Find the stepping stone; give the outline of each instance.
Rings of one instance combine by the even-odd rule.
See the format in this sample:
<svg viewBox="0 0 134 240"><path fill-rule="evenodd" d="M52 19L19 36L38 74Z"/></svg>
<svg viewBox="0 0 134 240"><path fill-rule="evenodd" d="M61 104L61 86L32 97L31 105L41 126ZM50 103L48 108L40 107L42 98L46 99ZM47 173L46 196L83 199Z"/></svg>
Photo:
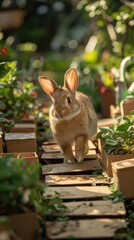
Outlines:
<svg viewBox="0 0 134 240"><path fill-rule="evenodd" d="M126 212L124 204L120 202L116 203L110 200L99 200L95 201L85 201L69 202L65 202L64 204L67 208L66 216L79 218L100 217L124 217L126 214Z"/></svg>
<svg viewBox="0 0 134 240"><path fill-rule="evenodd" d="M43 175L58 174L70 173L79 172L95 170L101 169L101 166L99 161L97 160L91 160L87 161L84 161L81 163L66 164L62 163L64 164L51 164L42 166L42 173Z"/></svg>
<svg viewBox="0 0 134 240"><path fill-rule="evenodd" d="M60 185L91 185L95 186L96 185L109 184L109 181L108 183L107 178L105 178L101 175L93 176L95 175L73 175L75 176L71 175L47 175L45 178L45 183L53 186Z"/></svg>
<svg viewBox="0 0 134 240"><path fill-rule="evenodd" d="M61 187L62 186L58 187L50 187L46 188L45 193L43 194L46 198L51 199L51 198L56 196L57 192L58 193L60 198L64 200L81 200L79 199L84 200L101 199L104 197L108 196L111 193L108 187L109 186L67 186Z"/></svg>
<svg viewBox="0 0 134 240"><path fill-rule="evenodd" d="M114 219L104 218L106 219L100 218L102 219L93 219L73 220L61 222L47 222L45 223L46 229L46 234L49 240L58 239L56 240L80 239L86 239L90 240L97 239L106 239L113 238L115 234L116 231L123 228L126 228L126 224L124 220L122 219Z"/></svg>

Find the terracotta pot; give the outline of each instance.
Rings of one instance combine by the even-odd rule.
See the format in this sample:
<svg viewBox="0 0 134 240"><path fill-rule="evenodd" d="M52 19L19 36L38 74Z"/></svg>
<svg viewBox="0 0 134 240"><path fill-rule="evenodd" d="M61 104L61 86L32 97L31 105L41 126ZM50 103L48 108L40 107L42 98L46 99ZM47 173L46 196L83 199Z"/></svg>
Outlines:
<svg viewBox="0 0 134 240"><path fill-rule="evenodd" d="M8 153L23 152L36 152L36 147L37 149L36 142L36 138L35 133L6 133L5 136L5 138L7 150Z"/></svg>
<svg viewBox="0 0 134 240"><path fill-rule="evenodd" d="M9 217L9 223L11 228L14 229L18 236L25 240L32 240L36 239L39 240L39 226L37 216L38 215L34 212L26 212L28 213L23 213L11 215Z"/></svg>
<svg viewBox="0 0 134 240"><path fill-rule="evenodd" d="M121 110L121 114L122 116L126 115L130 115L130 113L133 109L134 111L134 99L126 99L122 101L121 102L120 106Z"/></svg>
<svg viewBox="0 0 134 240"><path fill-rule="evenodd" d="M112 163L113 176L114 180L115 189L121 192L125 197L130 198L134 198L134 157L133 159L129 159L118 162Z"/></svg>
<svg viewBox="0 0 134 240"><path fill-rule="evenodd" d="M103 117L110 117L110 106L113 105L115 106L116 105L115 100L115 96L114 91L110 89L106 89L103 93L100 93L100 99L101 109Z"/></svg>
<svg viewBox="0 0 134 240"><path fill-rule="evenodd" d="M106 172L109 177L113 177L112 167L112 163L114 162L118 162L124 160L134 158L134 154L130 154L116 155L113 154L109 155L106 153L104 149L102 149L102 167L105 172Z"/></svg>

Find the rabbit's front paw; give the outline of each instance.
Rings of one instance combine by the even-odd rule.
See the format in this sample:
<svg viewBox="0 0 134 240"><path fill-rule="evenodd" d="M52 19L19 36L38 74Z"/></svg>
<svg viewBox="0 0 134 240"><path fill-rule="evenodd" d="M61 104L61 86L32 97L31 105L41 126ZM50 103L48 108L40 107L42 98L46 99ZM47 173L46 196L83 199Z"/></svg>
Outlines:
<svg viewBox="0 0 134 240"><path fill-rule="evenodd" d="M64 163L69 163L69 164L73 163L77 163L75 161L75 159L64 159Z"/></svg>

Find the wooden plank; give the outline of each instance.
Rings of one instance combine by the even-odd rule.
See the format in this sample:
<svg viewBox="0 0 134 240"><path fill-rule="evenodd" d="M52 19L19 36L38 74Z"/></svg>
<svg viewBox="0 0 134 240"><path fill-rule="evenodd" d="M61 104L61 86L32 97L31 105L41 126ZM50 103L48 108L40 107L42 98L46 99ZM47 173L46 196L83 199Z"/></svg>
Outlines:
<svg viewBox="0 0 134 240"><path fill-rule="evenodd" d="M52 160L50 159L54 160L58 159L63 160L64 158L63 154L60 152L46 152L42 154L41 159L46 160Z"/></svg>
<svg viewBox="0 0 134 240"><path fill-rule="evenodd" d="M59 193L61 199L66 200L72 199L76 200L83 199L99 199L108 196L110 194L110 190L109 190L108 186L70 186L63 186L65 187L60 186L58 187L50 187L46 188L44 195L47 198L51 198L57 195L55 194L58 193Z"/></svg>
<svg viewBox="0 0 134 240"><path fill-rule="evenodd" d="M11 140L15 140L22 139L20 140L27 139L36 139L35 133L6 133L5 136L5 140L8 140L6 141ZM17 152L17 149L16 150Z"/></svg>
<svg viewBox="0 0 134 240"><path fill-rule="evenodd" d="M57 150L55 149L50 148L49 150L48 144L47 148L45 147L43 147L43 148L45 152L42 154L41 159L47 160L48 159L59 159L63 160L64 159L64 155L61 151L60 153L60 149L57 148ZM96 159L97 156L96 151L97 150L89 150L86 156L85 155L85 159Z"/></svg>
<svg viewBox="0 0 134 240"><path fill-rule="evenodd" d="M57 142L53 139L48 140L50 141L46 141L43 143L43 147L45 147L46 149L47 145L49 149L49 147L53 149L55 148L55 144L60 150L60 147ZM90 139L88 142L89 149L94 150L96 149L96 147L92 141ZM73 149L74 151L74 147L73 145Z"/></svg>
<svg viewBox="0 0 134 240"><path fill-rule="evenodd" d="M50 145L54 144L54 145L58 143L53 139L52 138L50 139L46 140L48 141L43 142L43 145Z"/></svg>
<svg viewBox="0 0 134 240"><path fill-rule="evenodd" d="M89 149L94 150L96 149L96 147L92 141L90 139L88 142Z"/></svg>
<svg viewBox="0 0 134 240"><path fill-rule="evenodd" d="M73 216L74 218L74 216L78 218L79 217L117 217L124 217L126 214L126 212L124 204L120 202L116 203L110 200L99 200L95 201L85 201L71 202L67 202L63 204L67 207L67 210L66 215L70 217Z"/></svg>
<svg viewBox="0 0 134 240"><path fill-rule="evenodd" d="M59 153L61 152L61 150L58 144L53 144L55 143L51 144L43 145L42 148L44 151L44 152L49 153L54 153L52 152L56 153L54 152Z"/></svg>
<svg viewBox="0 0 134 240"><path fill-rule="evenodd" d="M100 218L102 219L98 219L86 220L87 219L79 220L73 220L61 222L46 222L45 226L46 228L46 234L48 239L51 240L53 239L58 240L63 240L72 239L74 238L78 240L79 239L102 239L106 239L113 238L116 231L122 228L126 228L126 224L124 220L122 219L114 219L104 218L106 219Z"/></svg>
<svg viewBox="0 0 134 240"><path fill-rule="evenodd" d="M92 149L91 151L90 148L87 154L86 153L85 159L96 159L97 157L96 150Z"/></svg>
<svg viewBox="0 0 134 240"><path fill-rule="evenodd" d="M99 161L97 160L90 160L88 161L84 161L81 163L65 164L66 163L60 164L53 164L53 165L51 164L42 166L42 173L43 175L58 174L68 173L77 172L81 172L95 170L101 169L101 166Z"/></svg>
<svg viewBox="0 0 134 240"><path fill-rule="evenodd" d="M50 185L95 185L93 186L100 184L109 184L108 180L101 175L95 175L97 176L91 175L47 175L45 179L45 182Z"/></svg>

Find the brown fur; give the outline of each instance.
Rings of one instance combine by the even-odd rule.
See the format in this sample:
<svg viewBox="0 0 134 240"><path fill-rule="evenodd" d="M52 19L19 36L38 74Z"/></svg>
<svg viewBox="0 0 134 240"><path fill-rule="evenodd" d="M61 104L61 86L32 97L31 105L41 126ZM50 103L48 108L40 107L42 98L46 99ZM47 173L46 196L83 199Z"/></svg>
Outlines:
<svg viewBox="0 0 134 240"><path fill-rule="evenodd" d="M66 72L64 80L64 87L60 88L54 80L43 77L39 77L39 80L44 90L48 94L52 97L53 104L50 109L50 123L53 135L55 137L64 153L65 157L65 162L71 163L75 161L75 159L79 162L83 161L83 160L88 148L87 141L96 135L97 129L97 119L96 114L93 107L90 99L84 94L76 91L78 84L78 78L76 70L73 67ZM74 155L72 149L72 144L75 143L75 157Z"/></svg>

